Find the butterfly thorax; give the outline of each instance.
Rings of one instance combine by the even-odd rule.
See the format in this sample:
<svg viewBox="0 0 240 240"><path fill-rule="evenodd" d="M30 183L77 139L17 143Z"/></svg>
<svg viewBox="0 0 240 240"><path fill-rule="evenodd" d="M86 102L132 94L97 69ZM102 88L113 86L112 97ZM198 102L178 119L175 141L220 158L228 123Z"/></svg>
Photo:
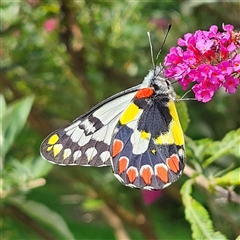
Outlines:
<svg viewBox="0 0 240 240"><path fill-rule="evenodd" d="M164 97L164 95L168 97L170 99L174 101L176 101L176 94L169 80L164 76L165 74L164 68L160 65L158 66L156 66L156 68L149 71L148 75L144 78L144 80L142 84L143 87L150 87L154 90L154 94L155 96L159 96L160 95Z"/></svg>

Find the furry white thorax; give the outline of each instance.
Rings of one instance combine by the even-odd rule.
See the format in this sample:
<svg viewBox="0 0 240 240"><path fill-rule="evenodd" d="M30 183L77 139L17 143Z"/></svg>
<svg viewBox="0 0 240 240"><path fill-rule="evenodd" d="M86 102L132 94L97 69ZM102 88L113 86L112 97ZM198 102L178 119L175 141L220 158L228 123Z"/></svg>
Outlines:
<svg viewBox="0 0 240 240"><path fill-rule="evenodd" d="M168 96L171 100L176 101L176 94L170 82L167 78L164 77L164 68L160 65L155 68L156 69L151 69L144 79L142 83L142 87L152 87L157 95L168 95Z"/></svg>

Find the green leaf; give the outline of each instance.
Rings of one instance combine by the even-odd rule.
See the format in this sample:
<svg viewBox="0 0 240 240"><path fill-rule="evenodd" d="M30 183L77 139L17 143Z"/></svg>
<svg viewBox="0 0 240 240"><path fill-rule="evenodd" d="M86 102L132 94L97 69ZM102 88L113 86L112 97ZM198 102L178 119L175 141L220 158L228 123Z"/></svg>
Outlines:
<svg viewBox="0 0 240 240"><path fill-rule="evenodd" d="M207 166L216 160L223 156L231 154L237 157L240 157L240 147L239 149L240 143L240 127L239 129L228 132L222 140L223 141L216 141L212 143L214 144L209 145L207 149L207 153L212 156L206 160L203 164L203 168Z"/></svg>
<svg viewBox="0 0 240 240"><path fill-rule="evenodd" d="M239 129L228 132L226 135L221 141L214 141L210 139L206 138L198 140L193 141L191 138L185 136L187 148L189 158L197 159L198 161L202 163L202 167L205 168L213 162L226 155L233 155L237 157L240 157L240 147L239 149L240 143L240 129Z"/></svg>
<svg viewBox="0 0 240 240"><path fill-rule="evenodd" d="M239 186L240 184L240 168L238 168L231 171L224 175L224 176L213 179L213 183L217 185L224 186Z"/></svg>
<svg viewBox="0 0 240 240"><path fill-rule="evenodd" d="M2 134L1 139L3 139L3 142L1 142L0 149L0 153L3 158L3 160L5 156L17 136L23 128L25 124L31 108L34 99L31 95L31 97L27 97L23 99L15 101L15 102L9 105L8 105L1 122L2 126Z"/></svg>
<svg viewBox="0 0 240 240"><path fill-rule="evenodd" d="M32 176L33 174L34 178L45 177L50 171L53 167L54 165L45 160L44 162L42 157L37 157L34 161L33 163L32 161Z"/></svg>
<svg viewBox="0 0 240 240"><path fill-rule="evenodd" d="M44 184L42 177L46 176L48 172L52 169L53 165L48 162L43 160L40 156L33 159L31 158L26 158L21 162L15 159L10 158L2 172L2 176L4 179L2 186L2 187L5 192L10 190L14 188L14 192L15 194L17 190L20 191L27 191L32 188L38 187Z"/></svg>
<svg viewBox="0 0 240 240"><path fill-rule="evenodd" d="M44 205L40 203L38 203L34 201L26 201L20 198L10 198L9 197L8 202L18 208L27 215L47 228L52 232L53 232L57 235L59 239L74 239L74 237L68 227L65 221L64 220L58 213L54 212Z"/></svg>
<svg viewBox="0 0 240 240"><path fill-rule="evenodd" d="M30 180L46 176L52 168L54 165L45 160L43 160L43 158L39 156L34 159L30 158L26 158L24 159L22 164L23 164L25 168L29 170L31 179Z"/></svg>
<svg viewBox="0 0 240 240"><path fill-rule="evenodd" d="M176 106L179 117L179 120L181 124L183 132L185 132L187 129L188 125L190 121L188 112L186 104L184 101L180 101L176 103Z"/></svg>
<svg viewBox="0 0 240 240"><path fill-rule="evenodd" d="M202 205L202 204L192 198L191 194L192 192L192 180L189 180L185 182L185 183L182 187L181 191L183 203L185 206L185 214L186 218L189 222L191 224L192 234L193 239L217 239L215 240L227 239L224 235L219 232L214 232L213 225L211 220L207 211Z"/></svg>
<svg viewBox="0 0 240 240"><path fill-rule="evenodd" d="M94 211L98 210L102 207L103 203L103 201L98 199L88 199L84 201L82 205L83 209L86 211Z"/></svg>
<svg viewBox="0 0 240 240"><path fill-rule="evenodd" d="M210 139L206 138L198 140L192 140L191 138L187 137L185 137L186 141L187 148L188 154L189 157L194 159L198 159L199 162L203 162L205 157L207 154L206 152L209 147L212 143L213 141Z"/></svg>
<svg viewBox="0 0 240 240"><path fill-rule="evenodd" d="M0 120L2 123L2 119L5 114L6 108L6 103L3 95L1 93L0 96L0 110L1 108Z"/></svg>

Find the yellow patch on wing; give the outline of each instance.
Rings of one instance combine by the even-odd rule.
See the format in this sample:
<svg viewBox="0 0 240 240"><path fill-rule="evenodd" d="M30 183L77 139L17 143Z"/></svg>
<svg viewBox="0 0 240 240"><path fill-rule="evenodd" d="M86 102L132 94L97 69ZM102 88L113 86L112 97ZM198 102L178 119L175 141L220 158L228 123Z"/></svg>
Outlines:
<svg viewBox="0 0 240 240"><path fill-rule="evenodd" d="M175 105L173 101L169 101L168 103L168 107L170 112L170 114L172 117L173 118L170 124L169 133L170 131L172 136L173 134L174 143L177 145L184 145L184 138L183 133L179 120L177 112Z"/></svg>
<svg viewBox="0 0 240 240"><path fill-rule="evenodd" d="M48 141L48 144L52 145L56 143L59 139L58 135L56 134L55 134L51 136Z"/></svg>
<svg viewBox="0 0 240 240"><path fill-rule="evenodd" d="M49 146L48 148L47 146L47 150L48 152L52 150L53 146Z"/></svg>
<svg viewBox="0 0 240 240"><path fill-rule="evenodd" d="M120 119L120 123L123 125L125 125L133 120L139 112L139 110L138 106L133 103L131 103L123 113Z"/></svg>
<svg viewBox="0 0 240 240"><path fill-rule="evenodd" d="M53 147L53 151L54 157L55 157L59 154L63 147L63 145L61 144L55 144Z"/></svg>
<svg viewBox="0 0 240 240"><path fill-rule="evenodd" d="M141 131L141 138L146 139L148 139L150 135L150 134L144 131Z"/></svg>
<svg viewBox="0 0 240 240"><path fill-rule="evenodd" d="M168 133L162 134L155 140L155 144L160 144L158 145L167 144L177 144L174 140L173 136L171 132L166 132Z"/></svg>
<svg viewBox="0 0 240 240"><path fill-rule="evenodd" d="M156 153L156 149L152 149L151 152L154 156Z"/></svg>

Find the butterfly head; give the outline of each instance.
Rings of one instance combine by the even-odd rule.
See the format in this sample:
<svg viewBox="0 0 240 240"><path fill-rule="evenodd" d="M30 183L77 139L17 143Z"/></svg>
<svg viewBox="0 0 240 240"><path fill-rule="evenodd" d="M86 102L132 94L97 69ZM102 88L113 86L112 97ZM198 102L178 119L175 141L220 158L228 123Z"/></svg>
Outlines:
<svg viewBox="0 0 240 240"><path fill-rule="evenodd" d="M148 74L144 79L143 83L142 84L143 87L151 87L153 88L156 95L164 95L168 96L171 100L175 101L176 99L176 94L173 88L171 83L165 76L165 72L164 68L160 63L160 65L155 67L155 69L150 70Z"/></svg>

